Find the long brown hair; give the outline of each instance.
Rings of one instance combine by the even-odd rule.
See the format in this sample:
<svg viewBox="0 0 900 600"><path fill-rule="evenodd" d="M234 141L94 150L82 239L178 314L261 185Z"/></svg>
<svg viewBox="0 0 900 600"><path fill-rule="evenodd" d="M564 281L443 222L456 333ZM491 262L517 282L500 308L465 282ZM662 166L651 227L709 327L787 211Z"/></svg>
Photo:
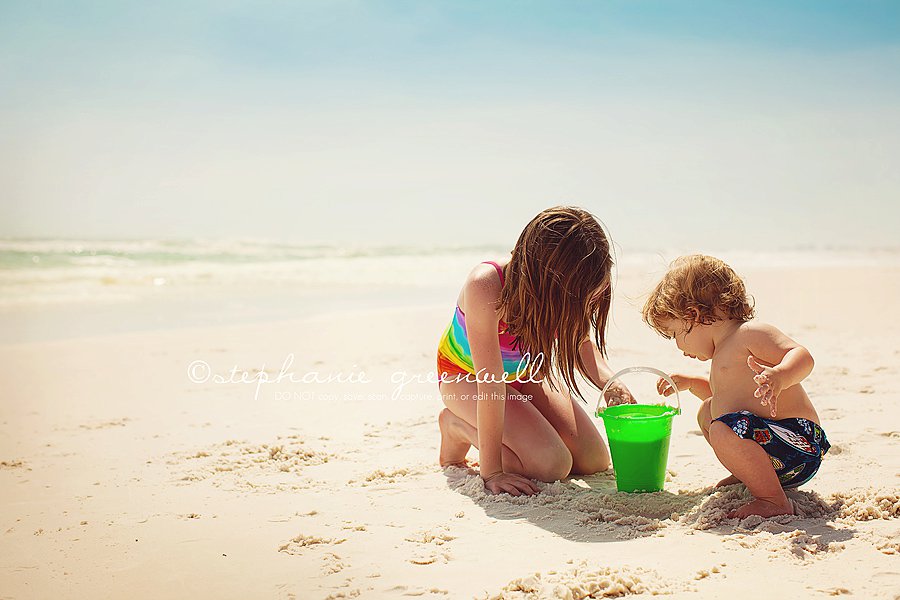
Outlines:
<svg viewBox="0 0 900 600"><path fill-rule="evenodd" d="M530 372L534 375L549 382L552 389L558 389L551 374L558 373L564 384L578 396L582 396L575 381L575 368L584 375L586 368L578 348L593 327L596 345L605 357L607 320L612 298L611 273L613 262L610 252L610 243L600 223L588 212L578 207L558 206L542 211L527 224L517 242L508 265L498 307L501 316L509 327L509 332L517 336L519 351L530 352L532 361L542 354L544 362Z"/></svg>

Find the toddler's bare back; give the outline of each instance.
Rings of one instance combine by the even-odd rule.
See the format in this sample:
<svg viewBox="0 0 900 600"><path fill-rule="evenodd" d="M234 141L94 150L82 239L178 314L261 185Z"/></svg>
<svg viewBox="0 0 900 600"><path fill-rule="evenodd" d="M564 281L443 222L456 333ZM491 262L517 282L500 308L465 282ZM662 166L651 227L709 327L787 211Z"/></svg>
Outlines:
<svg viewBox="0 0 900 600"><path fill-rule="evenodd" d="M710 377L710 386L713 396L711 403L711 417L714 419L724 414L746 410L765 418L783 419L788 418L804 418L820 424L819 418L809 398L801 384L784 389L778 397L776 402L777 412L773 418L769 407L762 405L759 399L753 396L758 387L753 378L754 374L747 364L747 359L750 354L746 338L747 334L742 328L725 340L716 348L711 360ZM759 362L768 366L772 365L756 357Z"/></svg>

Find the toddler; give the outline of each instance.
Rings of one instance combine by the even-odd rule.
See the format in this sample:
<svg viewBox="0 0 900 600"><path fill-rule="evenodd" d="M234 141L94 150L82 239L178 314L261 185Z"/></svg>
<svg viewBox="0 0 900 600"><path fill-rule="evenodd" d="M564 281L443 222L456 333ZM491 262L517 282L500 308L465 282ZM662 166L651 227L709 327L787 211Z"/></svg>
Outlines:
<svg viewBox="0 0 900 600"><path fill-rule="evenodd" d="M686 356L703 361L711 360L709 379L676 374L671 377L680 391L688 390L703 401L698 414L698 424L720 462L732 474L717 485L744 484L755 499L731 513L731 517L743 518L750 515L771 516L794 513L793 506L783 489L801 486L814 476L829 445L815 409L801 384L813 369L814 360L805 348L771 325L753 320L754 310L746 295L744 283L726 263L710 256L692 255L677 259L646 301L643 310L643 319L665 338L675 340L677 346ZM675 392L669 384L660 379L657 390L665 397Z"/></svg>

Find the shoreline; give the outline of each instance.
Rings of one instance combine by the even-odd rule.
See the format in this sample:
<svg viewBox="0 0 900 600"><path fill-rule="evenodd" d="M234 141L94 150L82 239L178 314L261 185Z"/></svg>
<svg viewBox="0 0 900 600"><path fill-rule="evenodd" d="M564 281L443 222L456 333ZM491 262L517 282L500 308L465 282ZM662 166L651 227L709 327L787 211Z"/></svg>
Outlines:
<svg viewBox="0 0 900 600"><path fill-rule="evenodd" d="M446 305L451 314L468 262L458 266L438 285L434 283L377 286L345 284L314 287L280 286L275 282L257 289L231 285L202 288L188 286L145 290L137 297L115 301L84 301L0 306L0 345L94 337L98 335L189 329L300 320L313 316L398 309L403 310ZM772 265L764 267L735 267L746 281L751 295L758 298L762 316L768 314L773 303L782 314L789 305L792 319L807 310L801 295L778 293L796 288L798 283L818 289L823 293L839 293L848 310L860 310L859 303L869 316L878 317L884 304L851 290L863 290L871 278L886 278L889 291L900 290L900 264L837 264L809 266ZM643 262L620 265L617 276L613 315L639 308L644 296L666 269L665 263L652 264ZM844 288L825 280L836 277L848 279ZM820 305L813 302L809 307L816 311ZM758 290L756 274L762 275ZM781 281L781 290L771 284Z"/></svg>

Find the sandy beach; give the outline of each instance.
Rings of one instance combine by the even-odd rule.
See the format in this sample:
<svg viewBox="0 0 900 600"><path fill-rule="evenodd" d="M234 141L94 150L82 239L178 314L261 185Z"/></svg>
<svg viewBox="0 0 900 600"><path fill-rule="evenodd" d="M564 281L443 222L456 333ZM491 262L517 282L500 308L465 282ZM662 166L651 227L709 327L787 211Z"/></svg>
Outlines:
<svg viewBox="0 0 900 600"><path fill-rule="evenodd" d="M664 493L616 494L613 472L541 485L542 493L529 499L486 495L476 473L437 466L439 397L436 384L423 380L433 367L436 341L452 310L452 294L442 304L325 312L302 319L142 331L54 340L8 342L0 348L1 414L0 425L0 598L396 598L572 598L661 594L690 598L806 598L848 594L863 598L896 598L900 592L900 431L898 369L900 329L889 305L900 293L900 267L861 265L786 266L743 269L761 317L775 323L808 347L818 362L806 385L833 446L816 478L792 495L801 516L727 521L725 513L744 499L743 487L709 488L725 474L699 433L695 418L698 400L682 396L683 414L676 418ZM669 371L702 373L705 365L690 361L639 321L639 302L660 270L622 267L609 337L612 368L645 365ZM233 373L257 374L267 372L270 382L241 382ZM308 382L273 381L291 355L294 362L283 371ZM357 374L362 381L323 381L328 373Z"/></svg>
<svg viewBox="0 0 900 600"><path fill-rule="evenodd" d="M2 0L0 9L0 600L565 599L637 596L729 600L900 599L900 171L900 1L521 2L369 0L135 2ZM619 493L628 458L601 473L539 483L536 496L491 495L483 488L477 447L458 461L472 429L444 414L444 463L439 465L441 399L436 362L462 368L513 369L522 353L569 365L587 313L608 325L605 344L612 371L649 366L705 391L691 376L707 376L716 348L716 412L739 410L745 389L766 395L800 379L814 406L795 388L780 396L779 417L819 417L830 447L813 479L789 494L795 515L729 519L750 497L743 485L714 488L727 475L697 423L697 397L660 398L655 374L631 370L621 381L641 404L676 402L662 492ZM591 422L571 419L565 399L513 410L481 414L485 474L492 489L529 485L511 472L556 475L606 466L591 425L608 440L598 409L600 392L575 375ZM716 450L759 498L744 512L788 512L788 505L769 473L805 478L821 437L800 441L808 421L749 427L771 457L714 425ZM667 341L641 320L641 308L674 259L699 252L722 260L744 280L759 317L810 351L810 355L769 328L710 322L712 316L742 319L751 313L737 281L718 264L710 282L690 275L656 315ZM662 438L649 435L628 445L633 464L661 454ZM510 474L496 477L498 434L504 462ZM696 329L666 317L688 315L705 327ZM455 409L475 394L459 385Z"/></svg>

